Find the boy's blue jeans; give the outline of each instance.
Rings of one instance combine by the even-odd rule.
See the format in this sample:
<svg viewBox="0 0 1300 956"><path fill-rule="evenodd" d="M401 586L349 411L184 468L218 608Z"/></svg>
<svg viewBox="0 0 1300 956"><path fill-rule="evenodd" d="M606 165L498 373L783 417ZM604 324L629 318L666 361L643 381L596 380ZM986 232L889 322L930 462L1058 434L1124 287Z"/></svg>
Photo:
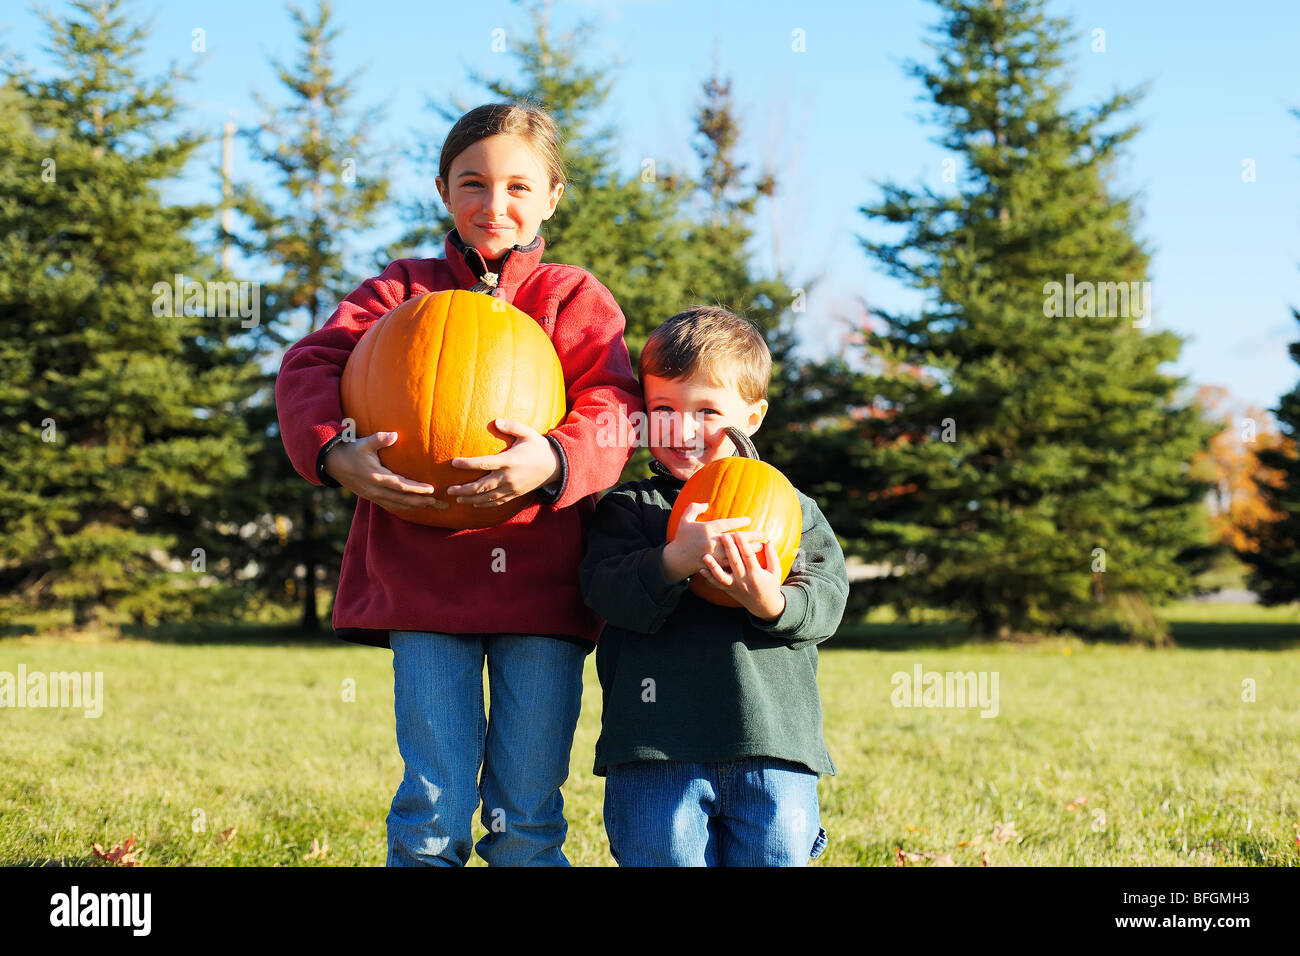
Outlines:
<svg viewBox="0 0 1300 956"><path fill-rule="evenodd" d="M608 766L603 810L612 856L620 866L805 866L810 858L820 855L827 843L826 832L819 826L818 774L796 763L760 757L708 763L650 760Z"/></svg>
<svg viewBox="0 0 1300 956"><path fill-rule="evenodd" d="M561 850L567 830L560 787L568 777L570 752L580 710L585 649L569 641L543 635L459 635L434 632L392 631L396 732L405 771L387 817L389 866L465 865L473 848L490 865L569 865ZM481 801L486 835L473 847L472 820ZM487 659L490 711L484 714L483 665Z"/></svg>

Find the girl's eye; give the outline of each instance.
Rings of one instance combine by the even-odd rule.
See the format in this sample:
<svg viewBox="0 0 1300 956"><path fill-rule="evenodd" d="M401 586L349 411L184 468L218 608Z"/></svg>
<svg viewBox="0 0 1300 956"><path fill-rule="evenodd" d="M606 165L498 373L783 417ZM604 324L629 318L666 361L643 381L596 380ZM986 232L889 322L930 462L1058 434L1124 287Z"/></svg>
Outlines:
<svg viewBox="0 0 1300 956"><path fill-rule="evenodd" d="M518 188L525 191L528 191L528 187L521 183L517 184L513 184L510 188Z"/></svg>

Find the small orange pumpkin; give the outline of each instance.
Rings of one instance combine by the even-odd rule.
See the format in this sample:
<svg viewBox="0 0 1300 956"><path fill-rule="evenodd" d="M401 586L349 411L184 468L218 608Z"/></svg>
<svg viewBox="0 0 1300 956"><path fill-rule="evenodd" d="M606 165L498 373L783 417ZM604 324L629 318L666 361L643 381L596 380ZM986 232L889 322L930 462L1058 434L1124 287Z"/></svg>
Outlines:
<svg viewBox="0 0 1300 956"><path fill-rule="evenodd" d="M802 529L802 507L793 486L778 469L760 460L749 438L734 427L725 430L737 448L737 455L711 461L687 480L678 495L669 517L667 540L673 541L684 513L693 502L706 502L710 507L695 520L702 521L748 516L752 523L739 531L756 531L772 543L780 564L782 581L788 576L800 544ZM697 575L690 582L689 589L704 600L720 606L741 607L738 601ZM761 551L758 556L760 565L766 568Z"/></svg>
<svg viewBox="0 0 1300 956"><path fill-rule="evenodd" d="M408 300L375 322L357 343L344 369L340 385L343 414L355 420L358 438L380 431L396 431L398 440L378 453L382 464L396 474L435 485L442 506L392 510L392 514L415 523L459 529L497 525L537 501L531 493L492 508L478 508L447 499L445 488L474 481L487 472L451 467L451 459L497 454L513 444L514 436L502 436L491 422L499 418L518 420L545 434L563 420L567 411L563 370L550 339L531 316L499 299L467 289L430 293Z"/></svg>

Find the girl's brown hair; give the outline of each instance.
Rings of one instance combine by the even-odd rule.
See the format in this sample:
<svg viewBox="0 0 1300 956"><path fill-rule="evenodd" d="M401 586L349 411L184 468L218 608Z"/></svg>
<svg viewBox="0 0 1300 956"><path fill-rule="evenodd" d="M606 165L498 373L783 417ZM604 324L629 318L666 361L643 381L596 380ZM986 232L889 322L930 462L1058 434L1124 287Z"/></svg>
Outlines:
<svg viewBox="0 0 1300 956"><path fill-rule="evenodd" d="M639 372L642 382L647 374L672 381L701 376L717 387L734 387L746 404L755 404L765 398L770 379L772 363L770 351L760 332L751 322L724 309L713 306L698 306L674 315L653 331L641 353Z"/></svg>
<svg viewBox="0 0 1300 956"><path fill-rule="evenodd" d="M449 185L450 166L457 155L475 142L494 135L502 134L518 136L535 152L547 170L550 188L567 181L560 157L558 129L548 113L542 108L525 104L497 103L480 106L469 111L457 121L448 134L440 153L439 174L444 184Z"/></svg>

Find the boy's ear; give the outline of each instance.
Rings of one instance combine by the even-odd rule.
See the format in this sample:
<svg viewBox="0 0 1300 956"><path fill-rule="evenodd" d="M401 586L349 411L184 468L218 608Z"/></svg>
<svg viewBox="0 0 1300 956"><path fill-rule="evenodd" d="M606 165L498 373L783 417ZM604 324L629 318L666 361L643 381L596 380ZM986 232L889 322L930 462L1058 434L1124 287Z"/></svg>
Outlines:
<svg viewBox="0 0 1300 956"><path fill-rule="evenodd" d="M760 428L770 404L764 399L749 407L746 423L744 430L746 435L752 435Z"/></svg>

